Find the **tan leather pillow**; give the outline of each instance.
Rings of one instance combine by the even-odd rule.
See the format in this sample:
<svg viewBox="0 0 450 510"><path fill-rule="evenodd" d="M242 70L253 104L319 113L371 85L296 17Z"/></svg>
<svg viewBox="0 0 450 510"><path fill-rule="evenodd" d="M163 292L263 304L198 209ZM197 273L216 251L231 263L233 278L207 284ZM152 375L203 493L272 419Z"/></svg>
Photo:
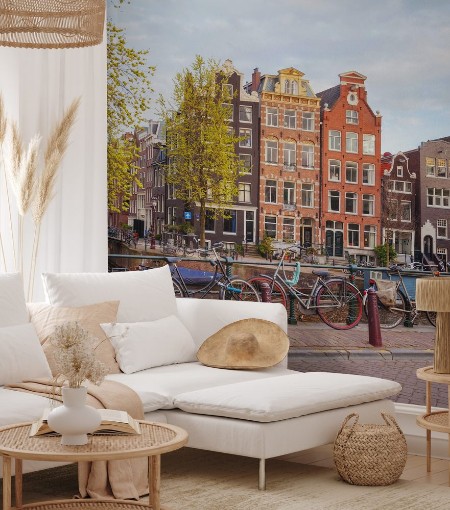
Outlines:
<svg viewBox="0 0 450 510"><path fill-rule="evenodd" d="M92 334L98 340L94 346L96 357L106 365L109 373L120 373L119 366L115 358L115 351L108 338L100 326L100 323L105 323L115 322L120 301L110 301L107 302L79 307L59 307L43 303L28 303L28 308L30 315L30 319L36 329L40 341L42 345L53 375L56 375L52 351L52 347L48 339L52 334L56 326L69 322L78 322L80 326Z"/></svg>

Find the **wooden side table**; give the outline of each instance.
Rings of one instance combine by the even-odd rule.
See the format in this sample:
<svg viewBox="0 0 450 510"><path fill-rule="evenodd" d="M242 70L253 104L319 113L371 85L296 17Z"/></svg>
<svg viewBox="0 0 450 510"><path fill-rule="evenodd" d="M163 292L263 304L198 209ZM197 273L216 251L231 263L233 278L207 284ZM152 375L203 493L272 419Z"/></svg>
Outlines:
<svg viewBox="0 0 450 510"><path fill-rule="evenodd" d="M416 373L418 378L426 381L426 412L424 415L417 417L417 424L421 427L426 429L426 448L427 472L431 472L431 431L447 433L449 436L449 457L450 455L450 415L448 410L431 412L431 384L436 383L447 384L448 388L449 404L450 409L450 374L441 374L435 373L434 368L430 366L418 369ZM449 487L450 485L450 461L449 463Z"/></svg>
<svg viewBox="0 0 450 510"><path fill-rule="evenodd" d="M12 460L14 459L16 476L15 483L16 509L48 510L57 508L66 510L87 509L101 509L116 508L122 510L135 510L142 507L160 510L160 478L161 454L178 449L187 443L188 435L183 429L171 425L141 421L141 435L92 435L85 446L61 446L59 436L46 436L30 437L31 422L0 428L0 453L3 459L3 510L11 510L11 486ZM29 460L71 462L128 459L148 456L149 472L149 506L143 503L117 500L75 500L51 501L22 506L22 460Z"/></svg>

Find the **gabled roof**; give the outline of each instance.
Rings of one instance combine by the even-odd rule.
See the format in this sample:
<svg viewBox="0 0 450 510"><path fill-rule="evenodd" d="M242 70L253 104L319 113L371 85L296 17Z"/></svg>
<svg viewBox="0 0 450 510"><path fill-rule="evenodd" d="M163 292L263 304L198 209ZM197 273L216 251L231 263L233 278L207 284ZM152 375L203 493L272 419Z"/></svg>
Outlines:
<svg viewBox="0 0 450 510"><path fill-rule="evenodd" d="M289 67L278 71L278 74L286 74L302 77L304 76L304 73L293 67Z"/></svg>
<svg viewBox="0 0 450 510"><path fill-rule="evenodd" d="M363 80L363 81L367 79L367 77L356 71L349 71L344 73L338 74L341 79L341 80L348 81L352 82L352 79L355 79L359 81Z"/></svg>
<svg viewBox="0 0 450 510"><path fill-rule="evenodd" d="M316 95L321 99L321 108L324 108L326 103L328 106L328 108L332 108L340 96L340 92L341 86L337 85L333 87L317 93Z"/></svg>

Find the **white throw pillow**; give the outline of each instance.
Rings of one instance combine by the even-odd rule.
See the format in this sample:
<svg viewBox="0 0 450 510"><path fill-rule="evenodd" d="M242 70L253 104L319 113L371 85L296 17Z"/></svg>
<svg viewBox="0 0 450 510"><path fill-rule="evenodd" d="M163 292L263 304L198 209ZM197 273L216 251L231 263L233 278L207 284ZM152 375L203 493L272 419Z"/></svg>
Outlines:
<svg viewBox="0 0 450 510"><path fill-rule="evenodd" d="M44 273L42 277L48 300L52 305L67 307L79 307L106 301L120 300L117 318L117 322L140 322L156 320L176 313L176 300L169 267L164 265L163 267L144 271L138 271L107 273Z"/></svg>
<svg viewBox="0 0 450 510"><path fill-rule="evenodd" d="M5 385L24 381L35 378L51 378L52 375L45 355L34 327L31 323L20 325L0 328L0 385Z"/></svg>
<svg viewBox="0 0 450 510"><path fill-rule="evenodd" d="M11 326L28 323L29 321L25 298L24 294L22 276L18 273L5 273L0 275L0 327Z"/></svg>
<svg viewBox="0 0 450 510"><path fill-rule="evenodd" d="M165 318L150 322L122 323L115 323L101 324L116 352L116 356L120 369L127 374L158 366L195 361L197 348L189 331L176 316L173 315Z"/></svg>

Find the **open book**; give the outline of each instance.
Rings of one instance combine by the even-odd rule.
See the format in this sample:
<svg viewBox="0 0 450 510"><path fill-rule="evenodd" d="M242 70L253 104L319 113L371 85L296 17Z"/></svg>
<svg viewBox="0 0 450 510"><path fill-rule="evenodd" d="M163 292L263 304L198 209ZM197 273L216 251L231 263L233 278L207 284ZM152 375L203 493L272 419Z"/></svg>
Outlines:
<svg viewBox="0 0 450 510"><path fill-rule="evenodd" d="M107 409L98 409L101 415L102 420L100 425L95 432L101 434L140 434L141 432L139 422L133 419L126 411ZM47 434L56 434L48 425L47 418L51 409L47 408L40 419L34 422L31 427L30 436L37 436Z"/></svg>

